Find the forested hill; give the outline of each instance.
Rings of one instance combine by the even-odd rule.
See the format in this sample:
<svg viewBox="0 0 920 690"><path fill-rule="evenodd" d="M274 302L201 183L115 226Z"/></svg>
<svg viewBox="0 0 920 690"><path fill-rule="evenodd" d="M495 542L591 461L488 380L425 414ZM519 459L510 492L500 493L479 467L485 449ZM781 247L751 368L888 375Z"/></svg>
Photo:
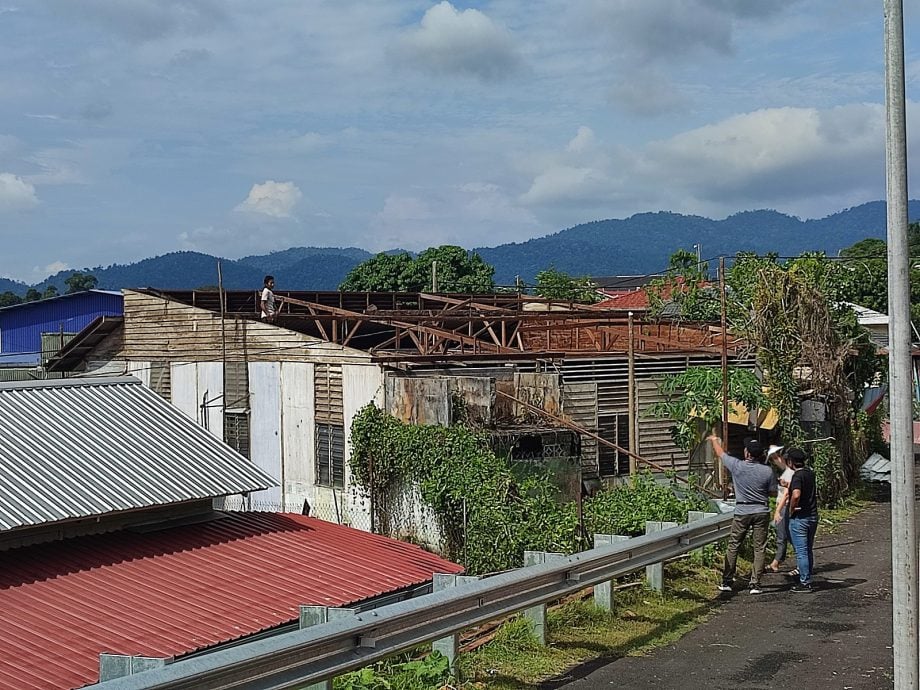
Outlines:
<svg viewBox="0 0 920 690"><path fill-rule="evenodd" d="M531 283L536 273L550 266L573 275L645 274L659 271L667 265L669 255L679 248L691 250L694 244L701 243L703 258L734 254L739 251L772 252L788 257L806 250L820 250L832 254L867 237L885 238L886 219L885 202L878 201L851 208L819 220L804 220L768 210L742 212L721 220L663 212L637 214L629 218L588 222L547 236L524 242L477 249L486 261L495 266L497 284L511 285L516 275ZM276 275L278 289L335 289L351 268L372 255L361 249L301 247L233 260L222 260L223 281L227 289L258 289L266 272ZM194 252L177 252L126 265L89 268L104 289L147 286L168 289L186 289L217 285L216 257ZM64 271L34 286L40 290L53 283L62 293L66 288L64 281L73 271ZM0 279L0 294L8 289L22 296L29 285ZM911 201L908 214L912 220L920 219L920 201Z"/></svg>
<svg viewBox="0 0 920 690"><path fill-rule="evenodd" d="M526 280L551 264L558 270L574 275L646 274L662 270L674 249L681 248L691 251L694 244L701 243L703 258L734 254L740 251L775 252L782 256L793 256L807 250L819 250L834 255L840 250L868 237L886 238L886 206L884 202L872 202L817 220L802 220L773 211L764 210L739 213L722 220L663 212L638 214L626 219L597 221L576 226L548 236L519 243L477 249L485 260L496 267L496 282L510 285L517 274ZM910 201L909 218L920 219L920 201Z"/></svg>

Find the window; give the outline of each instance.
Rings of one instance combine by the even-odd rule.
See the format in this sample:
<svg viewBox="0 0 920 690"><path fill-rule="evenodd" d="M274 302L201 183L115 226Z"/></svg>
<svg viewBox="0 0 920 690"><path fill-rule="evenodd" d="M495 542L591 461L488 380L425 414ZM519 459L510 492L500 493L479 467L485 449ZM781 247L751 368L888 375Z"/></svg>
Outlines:
<svg viewBox="0 0 920 690"><path fill-rule="evenodd" d="M250 458L250 433L249 416L248 412L235 412L227 411L224 415L224 439L227 444L239 453L245 457Z"/></svg>
<svg viewBox="0 0 920 690"><path fill-rule="evenodd" d="M629 443L628 414L615 414L613 415L601 415L598 420L599 430L598 435L625 449L630 451ZM601 477L607 477L625 474L629 473L629 456L614 449L604 444L599 444L599 473Z"/></svg>
<svg viewBox="0 0 920 690"><path fill-rule="evenodd" d="M226 362L224 370L224 441L247 459L251 457L250 442L250 421L248 367L246 362Z"/></svg>
<svg viewBox="0 0 920 690"><path fill-rule="evenodd" d="M315 480L317 485L338 488L344 488L344 425L321 423L317 422L315 426L315 453L316 467Z"/></svg>

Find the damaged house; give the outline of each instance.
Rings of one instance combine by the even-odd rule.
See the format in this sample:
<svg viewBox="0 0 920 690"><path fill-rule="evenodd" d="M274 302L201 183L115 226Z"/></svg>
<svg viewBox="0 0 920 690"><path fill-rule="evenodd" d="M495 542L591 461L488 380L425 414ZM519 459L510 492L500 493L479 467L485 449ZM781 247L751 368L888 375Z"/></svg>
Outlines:
<svg viewBox="0 0 920 690"><path fill-rule="evenodd" d="M258 319L258 292L164 291L124 290L124 320L93 323L49 361L48 370L77 375L133 375L278 480L278 487L227 498L227 508L300 512L370 530L367 500L353 490L348 463L350 424L356 413L370 401L408 424L451 424L459 400L466 415L491 433L495 449L514 459L569 466L583 478L614 479L630 472L630 455L640 456L659 469L692 472L687 455L672 443L668 421L644 416L644 410L659 400L658 383L663 375L695 366L718 366L722 355L722 332L709 326L638 322L631 327L625 312L508 294L466 296L406 293L278 292L282 302L277 320L271 325ZM738 360L734 343L727 343L730 362Z"/></svg>

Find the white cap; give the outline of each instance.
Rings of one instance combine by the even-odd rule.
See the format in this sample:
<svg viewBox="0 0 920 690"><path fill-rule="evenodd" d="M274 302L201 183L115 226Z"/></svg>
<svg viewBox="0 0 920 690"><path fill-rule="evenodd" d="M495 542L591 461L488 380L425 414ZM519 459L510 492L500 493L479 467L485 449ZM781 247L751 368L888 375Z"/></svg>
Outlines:
<svg viewBox="0 0 920 690"><path fill-rule="evenodd" d="M771 445L769 448L767 453L767 457L771 456L775 453L783 449L784 446L780 445L779 446L775 445Z"/></svg>

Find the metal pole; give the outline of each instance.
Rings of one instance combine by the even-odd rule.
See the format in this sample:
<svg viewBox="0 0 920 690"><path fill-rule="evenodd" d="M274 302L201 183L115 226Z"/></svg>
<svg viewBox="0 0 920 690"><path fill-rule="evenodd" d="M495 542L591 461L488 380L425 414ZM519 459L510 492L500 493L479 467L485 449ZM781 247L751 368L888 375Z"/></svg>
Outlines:
<svg viewBox="0 0 920 690"><path fill-rule="evenodd" d="M886 85L887 248L890 335L889 357L891 472L893 635L894 669L894 686L896 690L917 690L920 654L918 646L918 550L916 537L913 452L912 387L909 273L907 161L905 104L903 15L902 0L884 0Z"/></svg>
<svg viewBox="0 0 920 690"><path fill-rule="evenodd" d="M726 291L725 274L725 258L721 256L719 262L719 274L721 309L721 333L722 337L721 350L722 392L722 437L726 450L728 447L729 426L728 421L728 386L727 321ZM721 458L717 458L718 486L724 491L726 484L725 470Z"/></svg>
<svg viewBox="0 0 920 690"><path fill-rule="evenodd" d="M633 313L631 310L628 314L628 386L627 390L628 400L627 410L628 416L628 436L629 450L632 454L638 452L636 420L635 370L634 327ZM635 457L630 456L629 461L630 475L635 475L637 471L637 462Z"/></svg>
<svg viewBox="0 0 920 690"><path fill-rule="evenodd" d="M439 289L438 281L437 268L437 260L433 260L431 266L431 276L432 292L437 293Z"/></svg>

